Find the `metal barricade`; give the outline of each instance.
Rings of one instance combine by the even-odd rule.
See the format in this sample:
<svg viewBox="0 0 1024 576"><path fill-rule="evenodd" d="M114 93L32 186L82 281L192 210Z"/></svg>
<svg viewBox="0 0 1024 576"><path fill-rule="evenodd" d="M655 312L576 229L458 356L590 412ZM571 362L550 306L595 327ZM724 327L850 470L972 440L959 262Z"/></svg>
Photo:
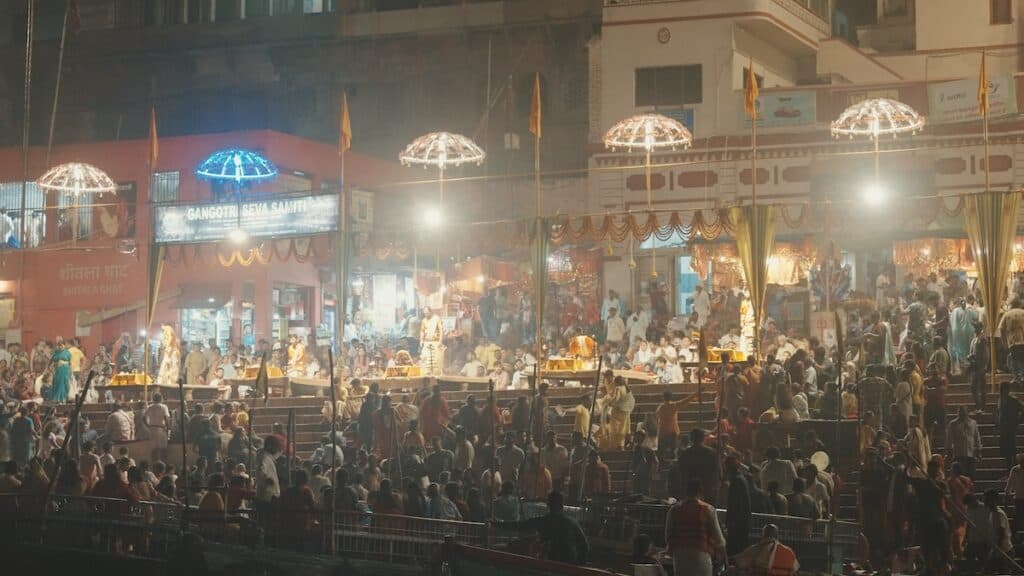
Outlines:
<svg viewBox="0 0 1024 576"><path fill-rule="evenodd" d="M382 515L357 512L338 513L333 534L337 552L348 556L380 561L416 564L428 561L436 555L441 545L449 538L458 543L478 547L487 547L489 543L487 524L428 519L415 517Z"/></svg>

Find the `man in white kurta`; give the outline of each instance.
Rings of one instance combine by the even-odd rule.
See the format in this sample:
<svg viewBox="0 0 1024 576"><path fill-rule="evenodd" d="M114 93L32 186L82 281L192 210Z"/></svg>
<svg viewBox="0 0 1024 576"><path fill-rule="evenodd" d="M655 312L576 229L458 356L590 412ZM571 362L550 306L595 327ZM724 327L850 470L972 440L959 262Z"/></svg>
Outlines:
<svg viewBox="0 0 1024 576"><path fill-rule="evenodd" d="M444 347L442 343L443 335L443 327L441 318L435 315L430 308L425 308L420 330L420 363L428 375L441 375L443 371L443 355Z"/></svg>
<svg viewBox="0 0 1024 576"><path fill-rule="evenodd" d="M693 309L697 314L697 326L702 328L706 323L710 315L711 309L711 304L710 297L703 285L696 285L695 292L693 298Z"/></svg>

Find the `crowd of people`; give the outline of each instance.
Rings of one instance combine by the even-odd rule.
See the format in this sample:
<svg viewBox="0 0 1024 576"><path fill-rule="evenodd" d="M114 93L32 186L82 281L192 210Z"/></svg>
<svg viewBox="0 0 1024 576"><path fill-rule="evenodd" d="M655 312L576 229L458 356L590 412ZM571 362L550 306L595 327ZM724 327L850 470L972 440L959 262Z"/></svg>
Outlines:
<svg viewBox="0 0 1024 576"><path fill-rule="evenodd" d="M999 367L1018 374L1024 371L1024 289L1016 282L1001 325L986 331L984 310L957 276L909 278L899 290L880 277L875 312L846 314L844 351L818 341L774 334L771 320L762 325L764 361L714 363L698 374L693 366L691 330L714 320L703 300L683 325L657 322L644 305L620 318L623 303L613 291L600 311L606 328L598 347L604 366L649 371L657 384L676 384L701 376L717 394L712 426L682 435L678 415L696 396L675 397L668 391L653 411L637 414L635 391L611 370L601 375L596 397L588 388L567 403L552 402L546 382L529 391L526 374L539 361L526 343L506 349L489 336L473 342L460 335L448 342L447 372L492 378L496 389L517 388L525 391L508 404L471 395L455 410L438 387L392 394L362 380L401 360L404 347L370 350L362 340L351 340L340 350L338 404L324 403L322 444L310 457L300 458L281 424L263 438L251 435L248 400L193 404L187 414L171 409L157 396L151 403L116 404L101 426L79 419L74 465L60 467L66 434L73 426L60 403L74 397L76 383L92 370L105 374L136 369L142 356L137 342L126 336L88 356L79 341L40 342L27 353L14 343L0 355L5 407L0 417L0 492L48 490L51 483L59 494L86 494L197 505L202 511L228 514L246 509L264 517L286 518L291 546L316 533L323 511L380 514L539 527L525 522L523 501L549 499L558 534L568 534L563 506L625 492L672 502L665 531L669 554L701 574L716 560L742 564L765 556L790 558L770 528L761 542L748 542L753 513L819 520L837 514L845 480L818 455L831 452L812 430L795 443L773 438L771 423L859 420L859 501L867 560L875 568L904 569L920 560L930 573L945 573L957 562L994 569L1009 564L1024 507L1024 461L1018 461L1015 432L1024 409L1007 384L1001 389L998 405L999 452L1009 473L1005 493L975 493L974 482L983 447L977 417L988 408L983 379L988 367L990 338L996 338ZM215 342L194 346L182 359L182 378L195 385L230 376L262 356L286 368L294 366L296 344L304 346L303 368L324 374L327 350L311 341L229 347L223 355ZM948 413L945 398L950 379L962 375L974 382L976 408ZM628 482L613 487L611 471L601 457L624 450L630 455ZM167 445L182 440L192 453L186 470L168 464ZM154 450L144 458L115 450L119 442L151 438ZM546 355L567 355L571 331L547 342ZM579 561L586 558L585 538L555 548ZM708 507L725 508L726 539ZM558 433L554 424L567 415L572 421L571 434ZM724 334L745 338L742 318ZM1001 506L1013 502L1013 522ZM650 552L640 540L637 557ZM920 545L918 559L906 551Z"/></svg>

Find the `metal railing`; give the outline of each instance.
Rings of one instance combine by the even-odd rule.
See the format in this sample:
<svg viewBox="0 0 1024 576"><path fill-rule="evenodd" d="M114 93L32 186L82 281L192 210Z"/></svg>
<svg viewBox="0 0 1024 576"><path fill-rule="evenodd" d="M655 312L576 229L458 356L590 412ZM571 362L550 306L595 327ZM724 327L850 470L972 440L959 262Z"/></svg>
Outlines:
<svg viewBox="0 0 1024 576"><path fill-rule="evenodd" d="M436 558L445 541L476 548L522 550L523 534L488 523L453 521L352 511L335 511L333 531L329 512L302 510L244 510L236 514L208 513L191 507L187 512L182 505L151 502L131 502L116 499L58 495L44 501L40 495L4 494L0 496L0 535L6 542L166 558L178 547L185 529L201 535L207 540L257 549L275 549L327 555L333 553L347 557L386 562L421 565ZM761 514L753 514L750 530L751 541L756 541L766 523L778 525L780 540L795 549L802 565L823 567L829 557L827 542L833 541L832 559L855 557L861 529L854 523ZM657 546L663 545L668 506L661 504L592 503L585 507L566 507L566 513L577 520L591 537L627 542L638 534L648 534ZM545 505L527 501L522 508L523 520L547 514ZM725 531L725 511L719 510L720 523Z"/></svg>

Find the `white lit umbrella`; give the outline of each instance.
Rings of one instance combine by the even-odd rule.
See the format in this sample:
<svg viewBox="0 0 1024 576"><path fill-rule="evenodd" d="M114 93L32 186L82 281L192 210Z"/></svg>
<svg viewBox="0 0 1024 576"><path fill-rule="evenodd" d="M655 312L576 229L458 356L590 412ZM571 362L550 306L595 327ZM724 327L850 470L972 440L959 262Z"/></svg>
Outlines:
<svg viewBox="0 0 1024 576"><path fill-rule="evenodd" d="M836 137L847 135L851 139L856 136L865 136L871 138L874 144L875 180L870 199L880 200L881 192L879 174L879 141L881 136L890 135L895 136L906 133L915 134L925 126L925 118L909 105L895 100L883 98L873 98L864 100L847 108L831 125L831 132Z"/></svg>
<svg viewBox="0 0 1024 576"><path fill-rule="evenodd" d="M76 244L78 235L78 220L79 198L83 195L99 195L116 192L116 184L104 171L90 164L74 162L59 165L52 168L42 175L36 182L42 189L55 191L61 194L69 194L72 198L72 245Z"/></svg>
<svg viewBox="0 0 1024 576"><path fill-rule="evenodd" d="M680 122L664 115L651 113L632 116L618 122L607 131L604 138L605 146L613 150L623 148L627 150L642 149L645 153L645 179L648 210L652 210L651 183L651 155L653 150L664 149L688 148L693 143L693 137L689 130ZM657 278L655 262L655 248L656 238L652 231L652 277Z"/></svg>
<svg viewBox="0 0 1024 576"><path fill-rule="evenodd" d="M486 157L486 153L474 142L464 135L445 132L432 132L413 140L399 155L400 162L407 166L437 167L439 174L439 200L436 214L433 220L436 225L443 216L444 186L444 173L447 167L456 167L466 164L482 164ZM437 270L440 274L440 248L437 257Z"/></svg>

